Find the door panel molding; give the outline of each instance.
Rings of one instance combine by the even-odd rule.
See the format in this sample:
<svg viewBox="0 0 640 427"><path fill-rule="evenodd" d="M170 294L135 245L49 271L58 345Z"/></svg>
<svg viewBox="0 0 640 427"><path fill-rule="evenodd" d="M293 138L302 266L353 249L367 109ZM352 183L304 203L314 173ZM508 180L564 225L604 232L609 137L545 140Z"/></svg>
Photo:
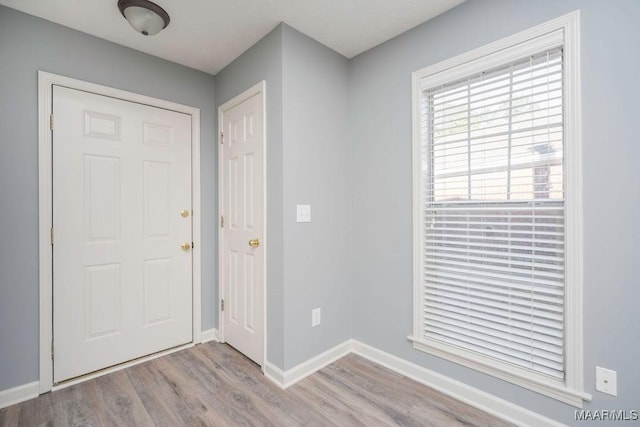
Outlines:
<svg viewBox="0 0 640 427"><path fill-rule="evenodd" d="M127 101L175 111L191 116L191 135L192 141L191 164L192 198L192 233L194 245L192 256L193 316L193 344L201 342L201 229L200 152L200 110L197 108L75 79L46 72L38 71L38 108L39 220L39 357L39 393L51 391L53 387L53 369L52 350L53 340L52 307L53 283L52 269L53 263L51 241L56 238L52 234L52 141L51 120L53 95L52 90L53 85L61 86ZM150 133L154 140L159 138L158 129Z"/></svg>
<svg viewBox="0 0 640 427"><path fill-rule="evenodd" d="M224 283L225 269L230 266L225 265L224 254L224 248L225 230L232 226L234 222L233 218L224 218L224 228L221 223L221 216L224 211L225 202L224 197L224 183L229 177L224 175L227 172L224 163L223 147L232 143L232 135L225 135L223 145L220 137L223 129L224 113L260 94L262 98L262 125L259 129L255 129L249 124L250 133L257 132L262 132L262 141L263 159L262 172L263 198L262 202L263 210L261 218L264 224L260 246L263 250L263 275L262 279L263 287L263 311L262 327L263 331L263 362L261 367L264 373L267 357L267 347L268 343L267 330L267 320L268 316L267 303L267 272L268 268L267 261L268 240L267 227L267 171L267 136L266 131L268 114L266 110L266 82L263 80L221 105L218 109L218 219L218 255L219 259L218 278L219 297L218 312L218 337L220 342L225 342L225 335L224 314L221 308L221 302L225 296ZM224 310L232 310L231 306L227 305Z"/></svg>

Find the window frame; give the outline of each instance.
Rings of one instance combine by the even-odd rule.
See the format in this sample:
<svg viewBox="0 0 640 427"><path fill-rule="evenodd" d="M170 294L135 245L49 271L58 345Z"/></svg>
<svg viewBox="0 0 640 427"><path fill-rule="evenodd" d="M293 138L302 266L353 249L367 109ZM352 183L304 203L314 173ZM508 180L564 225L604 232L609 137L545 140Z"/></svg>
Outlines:
<svg viewBox="0 0 640 427"><path fill-rule="evenodd" d="M412 73L413 216L413 332L409 337L415 349L428 353L496 377L577 407L582 407L583 400L591 400L591 396L584 392L583 360L583 227L580 68L580 10L568 14L463 54L416 71ZM422 307L423 289L423 223L421 106L424 89L460 79L472 74L511 62L554 46L562 45L564 53L564 137L565 233L565 380L560 381L469 351L435 341L423 339L423 319L424 311Z"/></svg>

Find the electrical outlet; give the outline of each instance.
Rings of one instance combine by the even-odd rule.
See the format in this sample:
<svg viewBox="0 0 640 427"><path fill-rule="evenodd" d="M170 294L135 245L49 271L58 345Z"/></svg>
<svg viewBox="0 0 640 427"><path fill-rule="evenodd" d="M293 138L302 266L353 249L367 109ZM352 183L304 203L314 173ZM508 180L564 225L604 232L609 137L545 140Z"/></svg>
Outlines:
<svg viewBox="0 0 640 427"><path fill-rule="evenodd" d="M316 327L316 326L320 325L321 321L321 310L320 308L316 308L312 310L312 327Z"/></svg>
<svg viewBox="0 0 640 427"><path fill-rule="evenodd" d="M615 396L617 396L617 375L616 371L611 370L604 368L596 367L596 390L605 393Z"/></svg>

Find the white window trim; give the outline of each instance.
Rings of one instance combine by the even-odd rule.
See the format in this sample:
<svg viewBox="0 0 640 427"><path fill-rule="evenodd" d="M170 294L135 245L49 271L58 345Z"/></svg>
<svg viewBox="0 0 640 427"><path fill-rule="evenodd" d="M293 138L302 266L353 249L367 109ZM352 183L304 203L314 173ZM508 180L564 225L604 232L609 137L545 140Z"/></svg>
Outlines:
<svg viewBox="0 0 640 427"><path fill-rule="evenodd" d="M582 171L580 73L580 10L573 12L503 39L412 73L413 155L413 226L414 246L413 250L414 310L413 334L409 338L416 349L485 373L580 408L585 400L591 400L591 395L584 392L583 366L583 235L582 204ZM428 341L422 338L422 299L423 275L422 236L421 145L420 112L421 94L426 81L429 87L465 76L534 53L553 43L562 44L564 48L564 67L565 79L564 90L565 118L564 123L565 145L565 195L566 241L567 255L565 261L565 382L545 378L518 367L508 367L493 359L438 342Z"/></svg>

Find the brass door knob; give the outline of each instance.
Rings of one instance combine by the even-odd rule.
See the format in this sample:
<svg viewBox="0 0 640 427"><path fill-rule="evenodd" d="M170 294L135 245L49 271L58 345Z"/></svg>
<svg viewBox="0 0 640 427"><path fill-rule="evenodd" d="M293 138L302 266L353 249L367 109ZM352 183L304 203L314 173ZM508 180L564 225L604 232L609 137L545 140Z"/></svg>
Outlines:
<svg viewBox="0 0 640 427"><path fill-rule="evenodd" d="M248 243L250 247L256 248L260 246L260 242L258 238L254 238L256 239L250 239Z"/></svg>
<svg viewBox="0 0 640 427"><path fill-rule="evenodd" d="M181 249L186 252L187 250L188 252L191 247L191 245L190 244L185 242L181 245Z"/></svg>
<svg viewBox="0 0 640 427"><path fill-rule="evenodd" d="M187 210L182 210L180 214L183 218L185 218L189 216L189 211Z"/></svg>

